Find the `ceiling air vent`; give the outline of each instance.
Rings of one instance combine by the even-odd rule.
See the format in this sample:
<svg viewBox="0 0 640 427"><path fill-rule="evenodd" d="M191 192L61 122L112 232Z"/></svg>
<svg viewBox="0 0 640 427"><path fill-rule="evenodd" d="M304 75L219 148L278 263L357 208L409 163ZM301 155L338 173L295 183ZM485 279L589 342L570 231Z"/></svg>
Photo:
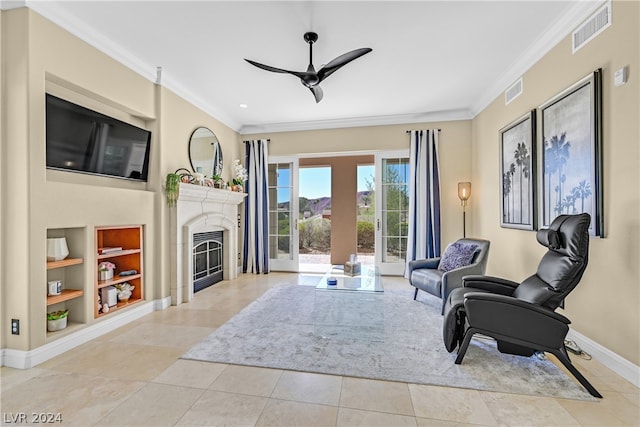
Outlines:
<svg viewBox="0 0 640 427"><path fill-rule="evenodd" d="M520 78L505 91L505 105L507 105L521 94L522 94L523 88L522 78Z"/></svg>
<svg viewBox="0 0 640 427"><path fill-rule="evenodd" d="M610 25L611 25L611 2L607 2L606 4L589 18L579 27L572 33L572 52L574 53L594 38Z"/></svg>

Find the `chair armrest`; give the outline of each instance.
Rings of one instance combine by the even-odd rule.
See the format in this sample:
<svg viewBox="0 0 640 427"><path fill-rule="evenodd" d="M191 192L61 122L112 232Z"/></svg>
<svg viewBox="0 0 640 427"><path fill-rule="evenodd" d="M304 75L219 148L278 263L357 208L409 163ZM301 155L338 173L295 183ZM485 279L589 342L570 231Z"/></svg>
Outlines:
<svg viewBox="0 0 640 427"><path fill-rule="evenodd" d="M409 274L415 269L421 269L425 268L430 269L437 269L440 261L440 257L436 257L432 258L415 260L409 262Z"/></svg>
<svg viewBox="0 0 640 427"><path fill-rule="evenodd" d="M510 280L492 276L472 275L463 276L463 287L469 287L490 292L494 294L507 295L512 295L514 290L520 284Z"/></svg>
<svg viewBox="0 0 640 427"><path fill-rule="evenodd" d="M544 307L529 303L512 297L481 292L470 292L465 295L464 306L469 326L480 330L499 339L507 337L519 340L520 344L535 349L541 350L560 349L569 329L570 320L564 316Z"/></svg>
<svg viewBox="0 0 640 427"><path fill-rule="evenodd" d="M509 296L479 292L469 292L464 295L466 301L467 300L486 301L498 303L507 304L513 307L517 307L520 309L527 310L539 315L550 317L565 324L569 324L572 322L567 317L542 306L534 304Z"/></svg>
<svg viewBox="0 0 640 427"><path fill-rule="evenodd" d="M463 281L465 276L476 276L484 273L484 267L479 263L475 263L470 265L461 267L445 272L442 276L442 285L441 296L444 301L446 301L453 290L457 288L463 287Z"/></svg>

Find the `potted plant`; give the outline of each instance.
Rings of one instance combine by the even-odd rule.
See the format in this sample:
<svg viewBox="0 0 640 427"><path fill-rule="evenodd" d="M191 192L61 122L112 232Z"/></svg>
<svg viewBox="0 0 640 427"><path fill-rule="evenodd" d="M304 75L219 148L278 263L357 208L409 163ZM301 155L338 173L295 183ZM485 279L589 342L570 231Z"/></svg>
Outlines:
<svg viewBox="0 0 640 427"><path fill-rule="evenodd" d="M213 174L212 179L214 186L214 188L222 188L224 184L224 182L221 176L219 175L214 175Z"/></svg>
<svg viewBox="0 0 640 427"><path fill-rule="evenodd" d="M112 279L114 275L114 271L116 267L115 264L112 263L108 261L105 261L100 263L98 267L99 279L100 280L102 281Z"/></svg>
<svg viewBox="0 0 640 427"><path fill-rule="evenodd" d="M232 189L233 191L242 192L244 191L244 186L245 182L248 178L248 173L245 167L240 164L240 160L236 159L234 162L234 166L235 178L231 179L233 184Z"/></svg>
<svg viewBox="0 0 640 427"><path fill-rule="evenodd" d="M116 284L115 286L117 290L117 297L119 301L124 302L128 301L132 294L132 291L136 288L128 282L125 282L120 284Z"/></svg>
<svg viewBox="0 0 640 427"><path fill-rule="evenodd" d="M181 181L181 175L176 173L169 173L166 177L165 189L168 207L175 207L178 196L179 185Z"/></svg>
<svg viewBox="0 0 640 427"><path fill-rule="evenodd" d="M47 316L47 330L51 332L58 331L66 328L67 324L68 310L67 309L63 310L60 310L48 313Z"/></svg>

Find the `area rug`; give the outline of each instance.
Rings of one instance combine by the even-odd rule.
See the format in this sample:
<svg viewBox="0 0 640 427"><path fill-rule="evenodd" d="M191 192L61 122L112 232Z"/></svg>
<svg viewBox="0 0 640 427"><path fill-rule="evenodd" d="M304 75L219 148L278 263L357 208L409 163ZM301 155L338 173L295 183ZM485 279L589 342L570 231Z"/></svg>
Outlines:
<svg viewBox="0 0 640 427"><path fill-rule="evenodd" d="M439 299L433 298L414 301L410 290L391 290L381 294L335 291L317 291L312 286L291 285L271 289L182 356L186 359L394 381L465 388L499 392L587 400L593 399L586 391L549 360L532 357L527 358L503 354L497 351L494 341L486 339L473 339L461 365L454 365L456 354L447 352L442 341L442 319Z"/></svg>

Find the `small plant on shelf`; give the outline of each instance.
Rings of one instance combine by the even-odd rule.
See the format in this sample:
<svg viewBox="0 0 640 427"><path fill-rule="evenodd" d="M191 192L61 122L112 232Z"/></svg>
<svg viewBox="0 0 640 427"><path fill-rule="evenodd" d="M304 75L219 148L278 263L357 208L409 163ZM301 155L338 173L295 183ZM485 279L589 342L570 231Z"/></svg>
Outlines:
<svg viewBox="0 0 640 427"><path fill-rule="evenodd" d="M115 286L117 290L117 294L118 300L123 302L128 301L132 294L132 291L136 288L128 282L125 282L120 284L116 284Z"/></svg>
<svg viewBox="0 0 640 427"><path fill-rule="evenodd" d="M66 309L64 310L60 310L48 313L47 316L47 320L56 320L60 319L65 318L68 316L68 310Z"/></svg>
<svg viewBox="0 0 640 427"><path fill-rule="evenodd" d="M66 328L67 324L68 310L66 309L47 313L47 330L51 332L61 330Z"/></svg>
<svg viewBox="0 0 640 427"><path fill-rule="evenodd" d="M107 280L113 278L114 272L116 268L115 264L108 261L104 261L99 264L98 267L99 276L99 280Z"/></svg>

